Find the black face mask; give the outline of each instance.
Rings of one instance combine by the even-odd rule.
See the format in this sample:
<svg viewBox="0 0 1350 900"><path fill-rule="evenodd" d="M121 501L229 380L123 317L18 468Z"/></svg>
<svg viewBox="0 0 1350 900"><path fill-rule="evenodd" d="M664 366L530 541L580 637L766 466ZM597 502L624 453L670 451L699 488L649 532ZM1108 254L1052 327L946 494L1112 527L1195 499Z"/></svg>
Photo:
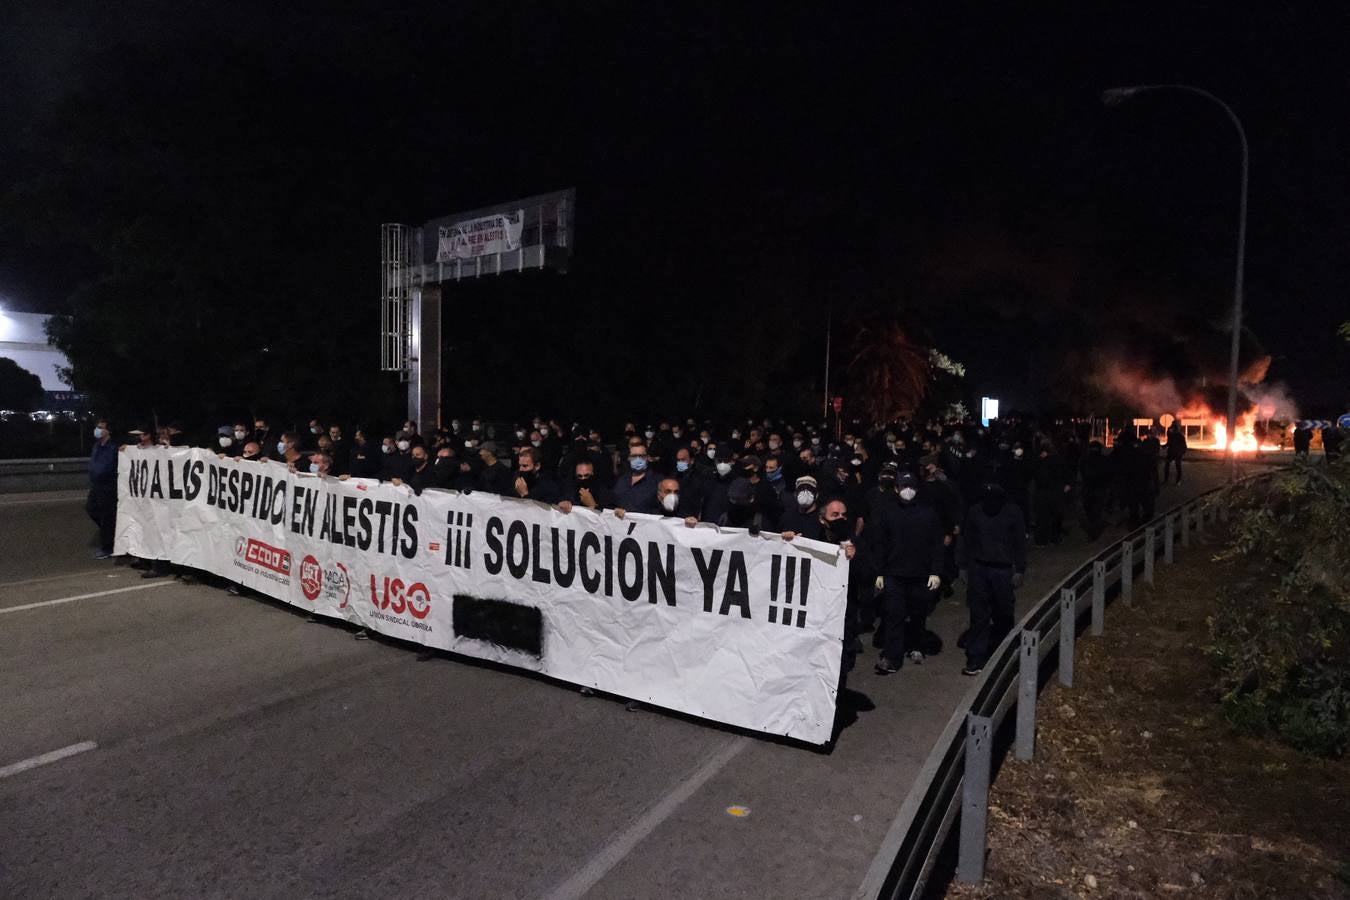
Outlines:
<svg viewBox="0 0 1350 900"><path fill-rule="evenodd" d="M535 471L518 471L518 475L525 481L527 485L532 485L537 478L538 473Z"/></svg>
<svg viewBox="0 0 1350 900"><path fill-rule="evenodd" d="M896 482L895 476L883 475L878 478L878 483L881 488L885 490L889 490L894 489Z"/></svg>
<svg viewBox="0 0 1350 900"><path fill-rule="evenodd" d="M825 521L823 523L827 536L835 542L841 541L848 537L849 533L848 518L842 518L837 520Z"/></svg>
<svg viewBox="0 0 1350 900"><path fill-rule="evenodd" d="M449 465L453 460L449 457L438 457L435 462L436 467L444 467Z"/></svg>
<svg viewBox="0 0 1350 900"><path fill-rule="evenodd" d="M984 497L981 501L981 506L986 515L993 516L997 515L1003 508L1005 504L1005 497L1001 494L991 494Z"/></svg>
<svg viewBox="0 0 1350 900"><path fill-rule="evenodd" d="M731 504L727 510L728 524L734 527L749 527L754 518L755 510L753 506L749 505L741 505Z"/></svg>

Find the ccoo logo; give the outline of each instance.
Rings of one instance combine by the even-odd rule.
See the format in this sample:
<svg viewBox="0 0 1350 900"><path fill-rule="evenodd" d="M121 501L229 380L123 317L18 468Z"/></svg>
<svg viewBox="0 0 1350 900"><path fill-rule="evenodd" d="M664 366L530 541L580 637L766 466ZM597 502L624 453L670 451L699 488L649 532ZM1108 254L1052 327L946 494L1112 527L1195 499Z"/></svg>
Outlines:
<svg viewBox="0 0 1350 900"><path fill-rule="evenodd" d="M372 604L376 609L388 611L393 614L401 614L405 611L417 619L424 619L430 611L431 598L429 591L425 584L418 582L407 585L399 578L382 577L382 586L377 581L376 577L373 573L370 577L370 595Z"/></svg>

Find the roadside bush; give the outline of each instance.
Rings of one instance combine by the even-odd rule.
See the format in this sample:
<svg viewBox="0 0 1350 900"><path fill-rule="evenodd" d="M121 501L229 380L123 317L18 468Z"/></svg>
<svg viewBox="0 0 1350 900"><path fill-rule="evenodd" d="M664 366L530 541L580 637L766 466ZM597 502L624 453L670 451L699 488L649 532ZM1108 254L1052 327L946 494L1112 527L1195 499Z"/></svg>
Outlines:
<svg viewBox="0 0 1350 900"><path fill-rule="evenodd" d="M1210 621L1211 644L1205 649L1216 667L1219 690L1227 719L1236 727L1247 732L1272 734L1303 752L1337 758L1350 750L1350 466L1343 462L1332 465L1302 461L1264 481L1237 487L1232 498L1236 515L1230 544L1219 558L1237 563L1238 577L1220 588L1216 613Z"/></svg>

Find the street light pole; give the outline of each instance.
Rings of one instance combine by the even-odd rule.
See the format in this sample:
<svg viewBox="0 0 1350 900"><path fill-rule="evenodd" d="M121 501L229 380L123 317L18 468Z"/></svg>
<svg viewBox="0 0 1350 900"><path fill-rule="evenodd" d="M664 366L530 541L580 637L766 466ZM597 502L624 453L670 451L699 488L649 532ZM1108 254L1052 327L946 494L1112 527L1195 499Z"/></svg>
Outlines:
<svg viewBox="0 0 1350 900"><path fill-rule="evenodd" d="M1245 250L1248 197L1249 152L1246 134L1239 118L1228 104L1207 90L1186 84L1157 84L1110 88L1102 93L1102 102L1108 106L1115 106L1146 92L1161 91L1182 91L1210 100L1222 109L1236 129L1241 145L1241 172L1235 282L1233 306L1227 412L1228 434L1227 450L1230 481L1237 478L1237 456L1234 448L1237 424L1237 392L1244 289Z"/></svg>

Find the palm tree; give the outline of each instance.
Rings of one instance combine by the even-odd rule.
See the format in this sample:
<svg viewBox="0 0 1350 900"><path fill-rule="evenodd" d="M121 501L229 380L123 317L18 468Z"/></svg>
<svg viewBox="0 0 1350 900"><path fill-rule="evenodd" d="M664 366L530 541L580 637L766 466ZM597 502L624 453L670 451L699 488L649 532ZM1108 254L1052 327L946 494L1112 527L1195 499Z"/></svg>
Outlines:
<svg viewBox="0 0 1350 900"><path fill-rule="evenodd" d="M854 389L853 408L860 410L870 421L881 423L914 416L928 389L930 370L927 349L913 342L903 328L895 321L861 325L852 342L852 357L847 370Z"/></svg>

